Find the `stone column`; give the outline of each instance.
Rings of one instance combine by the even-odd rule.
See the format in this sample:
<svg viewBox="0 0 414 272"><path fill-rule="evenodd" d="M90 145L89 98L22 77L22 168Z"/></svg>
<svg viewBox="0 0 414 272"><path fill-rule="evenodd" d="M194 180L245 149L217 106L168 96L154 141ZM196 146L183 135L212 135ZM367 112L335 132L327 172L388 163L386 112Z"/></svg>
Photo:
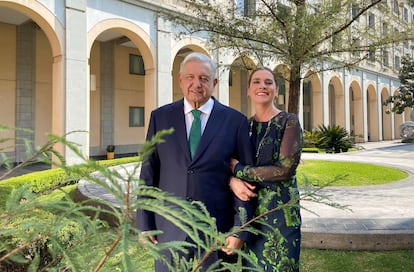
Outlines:
<svg viewBox="0 0 414 272"><path fill-rule="evenodd" d="M167 21L160 17L157 17L157 54L156 67L158 67L158 75L156 79L157 85L154 89L159 91L156 95L157 100L154 106L158 107L162 105L170 103L173 99L172 72L172 62L171 49L171 23ZM146 110L145 114L149 117L150 112L155 108L152 107L148 108L151 104L146 102ZM151 94L145 93L146 98L151 96Z"/></svg>
<svg viewBox="0 0 414 272"><path fill-rule="evenodd" d="M87 75L88 75L87 68L88 68L87 57L87 45L86 0L66 0L65 4L66 32L66 45L65 49L66 55L65 59L66 89L66 112L65 116L66 122L66 133L77 131L89 131L90 113L90 100ZM69 135L67 140L77 143L82 154L89 157L89 133L83 132L77 132ZM66 157L68 164L73 164L81 162L81 159L68 148L66 148Z"/></svg>
<svg viewBox="0 0 414 272"><path fill-rule="evenodd" d="M323 106L322 104L323 110L323 124L325 125L329 125L330 114L328 113L330 112L329 107L330 107L329 102L329 86L330 76L329 72L323 71L322 73L321 71L322 81L322 98Z"/></svg>
<svg viewBox="0 0 414 272"><path fill-rule="evenodd" d="M378 112L377 110L378 126L378 140L381 141L383 140L383 123L384 123L382 111L382 102L381 104L382 98L381 88L381 82L377 74L376 82L377 100L377 104Z"/></svg>
<svg viewBox="0 0 414 272"><path fill-rule="evenodd" d="M35 124L35 77L36 59L35 61L36 39L35 25L32 21L18 26L16 32L17 38L16 51L16 127L31 130L31 132L19 130L16 130L16 144L15 161L18 163L25 161L27 158L26 150L27 146L24 144L23 140L31 141L31 147L33 148Z"/></svg>
<svg viewBox="0 0 414 272"><path fill-rule="evenodd" d="M101 43L100 56L101 61L100 64L100 68L101 101L101 148L100 153L105 152L107 145L115 145L114 138L114 61L114 43L111 41Z"/></svg>

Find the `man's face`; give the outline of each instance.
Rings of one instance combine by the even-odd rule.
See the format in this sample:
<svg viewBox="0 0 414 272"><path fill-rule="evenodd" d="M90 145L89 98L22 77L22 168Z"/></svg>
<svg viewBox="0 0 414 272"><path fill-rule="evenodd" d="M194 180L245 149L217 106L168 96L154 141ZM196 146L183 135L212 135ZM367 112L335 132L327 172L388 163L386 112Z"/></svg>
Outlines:
<svg viewBox="0 0 414 272"><path fill-rule="evenodd" d="M186 62L186 64L183 67L182 72L178 74L179 84L184 96L188 102L192 104L194 108L198 108L205 103L211 97L215 87L217 83L217 79L214 78L210 65L206 63L197 60Z"/></svg>

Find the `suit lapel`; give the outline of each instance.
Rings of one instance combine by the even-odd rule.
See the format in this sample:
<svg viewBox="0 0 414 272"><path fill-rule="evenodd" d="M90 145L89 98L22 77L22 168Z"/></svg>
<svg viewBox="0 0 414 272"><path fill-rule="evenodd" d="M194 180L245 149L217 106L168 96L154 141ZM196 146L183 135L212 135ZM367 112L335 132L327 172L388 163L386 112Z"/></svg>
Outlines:
<svg viewBox="0 0 414 272"><path fill-rule="evenodd" d="M200 155L204 153L211 141L212 141L219 130L222 129L223 123L220 117L224 116L223 115L222 113L225 109L225 107L216 100L214 98L214 105L211 113L202 136L193 161L197 160L197 159Z"/></svg>
<svg viewBox="0 0 414 272"><path fill-rule="evenodd" d="M187 155L186 156L188 160L191 160L189 150L186 129L184 112L183 103L183 99L180 100L176 102L175 102L171 113L170 118L172 118L172 125L175 129L174 134L176 138L176 141L182 150L182 152Z"/></svg>

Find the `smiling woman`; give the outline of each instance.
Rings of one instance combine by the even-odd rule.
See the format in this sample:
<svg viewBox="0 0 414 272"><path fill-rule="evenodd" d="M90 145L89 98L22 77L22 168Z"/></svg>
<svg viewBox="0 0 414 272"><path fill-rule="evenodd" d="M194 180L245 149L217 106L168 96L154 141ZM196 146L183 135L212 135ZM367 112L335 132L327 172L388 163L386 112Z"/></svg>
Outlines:
<svg viewBox="0 0 414 272"><path fill-rule="evenodd" d="M298 181L299 185L304 185L305 176L309 180L311 184L321 186L350 186L375 185L384 184L404 179L408 177L407 173L399 169L364 163L348 162L339 162L316 160L305 160L298 166L297 173ZM330 183L338 175L345 176L334 183Z"/></svg>

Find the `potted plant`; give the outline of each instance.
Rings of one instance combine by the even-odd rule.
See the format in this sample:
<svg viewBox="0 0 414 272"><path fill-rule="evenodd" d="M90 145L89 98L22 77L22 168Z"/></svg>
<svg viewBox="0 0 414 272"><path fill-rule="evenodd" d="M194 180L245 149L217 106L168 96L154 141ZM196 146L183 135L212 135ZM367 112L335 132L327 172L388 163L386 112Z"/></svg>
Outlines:
<svg viewBox="0 0 414 272"><path fill-rule="evenodd" d="M114 159L114 157L115 145L108 145L106 148L107 155L107 159Z"/></svg>

